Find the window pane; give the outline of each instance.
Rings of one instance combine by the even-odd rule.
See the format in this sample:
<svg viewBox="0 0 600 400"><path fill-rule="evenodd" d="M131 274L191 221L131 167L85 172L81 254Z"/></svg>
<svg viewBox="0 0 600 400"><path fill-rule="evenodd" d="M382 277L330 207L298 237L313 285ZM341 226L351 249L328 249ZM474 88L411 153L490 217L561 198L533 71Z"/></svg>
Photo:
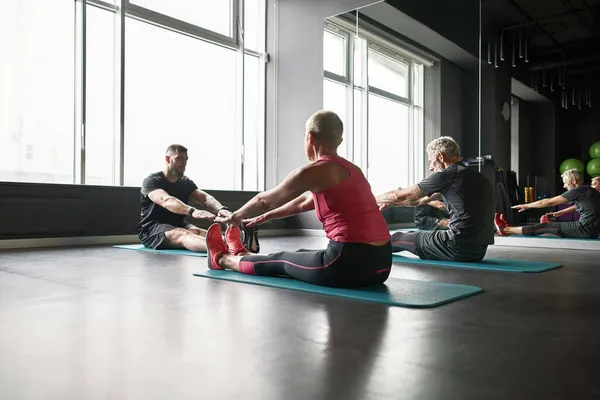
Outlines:
<svg viewBox="0 0 600 400"><path fill-rule="evenodd" d="M366 40L358 37L354 36L354 62L353 66L354 70L354 85L362 87L364 86L363 77L363 64L364 60L363 57L366 57L366 51L367 45Z"/></svg>
<svg viewBox="0 0 600 400"><path fill-rule="evenodd" d="M375 87L382 90L395 94L402 97L408 98L408 65L399 61L393 59L379 52L369 49L368 56L368 66L369 86Z"/></svg>
<svg viewBox="0 0 600 400"><path fill-rule="evenodd" d="M423 65L419 64L413 63L413 104L422 107L423 105L423 94L424 90L423 77Z"/></svg>
<svg viewBox="0 0 600 400"><path fill-rule="evenodd" d="M354 114L353 116L354 120L352 136L352 146L353 162L362 169L365 170L366 161L363 152L366 147L366 118L362 116L367 114L363 109L363 105L365 96L365 92L362 90L354 88Z"/></svg>
<svg viewBox="0 0 600 400"><path fill-rule="evenodd" d="M408 184L413 184L420 181L424 178L424 161L425 150L424 137L423 122L424 118L422 109L414 106L413 113L413 159L412 164L414 167L414 173L413 180Z"/></svg>
<svg viewBox="0 0 600 400"><path fill-rule="evenodd" d="M86 184L111 185L115 183L115 169L118 153L116 146L118 135L116 128L119 114L115 113L115 104L118 104L118 97L114 97L119 91L118 83L115 79L115 59L116 55L115 40L116 14L112 12L88 5L87 10L87 53L87 63L86 70L87 74L86 87L87 100L86 117Z"/></svg>
<svg viewBox="0 0 600 400"><path fill-rule="evenodd" d="M0 159L0 180L15 181L59 183L73 183L74 155L74 4L72 0L41 1L31 0L12 0L3 3L0 15L0 52L2 59L0 67L0 145L4 155Z"/></svg>
<svg viewBox="0 0 600 400"><path fill-rule="evenodd" d="M264 73L261 73L261 65L265 67L257 57L245 55L244 88L244 177L243 190L261 191L264 187L264 133L263 122L264 118L263 109L264 97L261 92L262 83L264 80Z"/></svg>
<svg viewBox="0 0 600 400"><path fill-rule="evenodd" d="M339 155L346 158L348 153L347 149L347 145L349 142L348 138L351 133L351 127L347 117L348 115L347 87L339 83L328 80L324 80L324 96L323 100L324 108L328 110L333 111L338 114L344 125L343 141L338 150Z"/></svg>
<svg viewBox="0 0 600 400"><path fill-rule="evenodd" d="M230 190L235 188L235 179L239 179L240 170L235 167L240 159L240 144L236 134L236 52L231 50L182 35L129 18L126 22L126 46L125 135L125 185L139 186L147 175L163 168L165 151L169 144L180 143L189 149L189 159L186 175L202 188Z"/></svg>
<svg viewBox="0 0 600 400"><path fill-rule="evenodd" d="M266 9L264 0L245 0L245 24L244 47L251 50L262 52L264 48L266 24L265 17Z"/></svg>
<svg viewBox="0 0 600 400"><path fill-rule="evenodd" d="M323 49L324 53L324 69L332 73L342 76L346 76L346 38L328 31L324 31L324 44Z"/></svg>
<svg viewBox="0 0 600 400"><path fill-rule="evenodd" d="M409 162L409 106L371 94L369 98L368 164L367 175L374 192L379 193L397 187L407 187L410 181Z"/></svg>
<svg viewBox="0 0 600 400"><path fill-rule="evenodd" d="M188 23L219 33L226 36L232 36L232 31L231 26L232 16L231 1L225 0L172 0L168 1L162 0L130 0L131 3Z"/></svg>

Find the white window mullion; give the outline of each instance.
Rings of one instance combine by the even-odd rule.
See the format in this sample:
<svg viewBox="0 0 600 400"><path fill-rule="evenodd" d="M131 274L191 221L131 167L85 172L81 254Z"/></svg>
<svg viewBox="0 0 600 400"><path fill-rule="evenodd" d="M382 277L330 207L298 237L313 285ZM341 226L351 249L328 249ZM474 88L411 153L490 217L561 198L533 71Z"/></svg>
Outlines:
<svg viewBox="0 0 600 400"><path fill-rule="evenodd" d="M237 54L237 61L235 81L236 81L236 118L237 122L236 131L236 142L233 147L239 149L239 157L236 158L236 172L233 181L235 190L243 190L244 174L244 126L244 120L245 116L244 107L245 103L244 92L245 63L244 42L244 0L231 0L235 2L234 11L234 16L235 24L234 31L238 33L237 40L238 45Z"/></svg>
<svg viewBox="0 0 600 400"><path fill-rule="evenodd" d="M75 62L74 67L74 157L73 184L81 184L85 183L85 100L85 45L86 47L85 34L86 0L74 3L74 20L75 26L74 49L74 58Z"/></svg>

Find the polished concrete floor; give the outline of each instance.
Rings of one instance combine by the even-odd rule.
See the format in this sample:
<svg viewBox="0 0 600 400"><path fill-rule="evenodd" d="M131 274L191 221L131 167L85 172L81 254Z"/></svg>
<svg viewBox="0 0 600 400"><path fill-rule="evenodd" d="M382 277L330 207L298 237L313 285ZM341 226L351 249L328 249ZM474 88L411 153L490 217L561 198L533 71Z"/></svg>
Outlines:
<svg viewBox="0 0 600 400"><path fill-rule="evenodd" d="M439 399L553 399L600 398L600 253L502 247L489 249L489 256L563 262L564 268L539 274L520 274L398 265L392 270L395 277L477 285L485 289L485 293L433 309L404 309L269 288L193 277L192 273L206 268L205 258L153 254L102 247L0 252L0 399ZM323 238L296 238L262 239L261 244L266 251L303 247L321 247Z"/></svg>

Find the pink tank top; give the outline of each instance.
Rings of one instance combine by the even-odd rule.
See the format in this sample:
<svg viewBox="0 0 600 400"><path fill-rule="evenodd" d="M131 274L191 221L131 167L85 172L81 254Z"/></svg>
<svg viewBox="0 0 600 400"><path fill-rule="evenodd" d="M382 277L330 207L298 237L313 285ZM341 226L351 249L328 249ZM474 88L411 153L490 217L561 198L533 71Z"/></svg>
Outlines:
<svg viewBox="0 0 600 400"><path fill-rule="evenodd" d="M313 193L316 212L318 219L323 223L327 238L339 242L349 242L360 243L386 241L390 239L389 228L377 204L370 185L358 167L341 157L337 156L327 156L319 159L319 161L333 162L342 166L350 172L350 177L338 185L319 193Z"/></svg>

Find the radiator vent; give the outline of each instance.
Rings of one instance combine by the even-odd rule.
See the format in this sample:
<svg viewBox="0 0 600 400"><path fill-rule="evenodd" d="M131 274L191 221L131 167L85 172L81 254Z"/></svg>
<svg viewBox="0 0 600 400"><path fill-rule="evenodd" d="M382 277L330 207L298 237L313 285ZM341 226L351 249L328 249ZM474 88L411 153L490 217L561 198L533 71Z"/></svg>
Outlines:
<svg viewBox="0 0 600 400"><path fill-rule="evenodd" d="M84 203L82 199L33 198L5 198L0 200L0 235L42 234L47 233L77 233L84 231Z"/></svg>

